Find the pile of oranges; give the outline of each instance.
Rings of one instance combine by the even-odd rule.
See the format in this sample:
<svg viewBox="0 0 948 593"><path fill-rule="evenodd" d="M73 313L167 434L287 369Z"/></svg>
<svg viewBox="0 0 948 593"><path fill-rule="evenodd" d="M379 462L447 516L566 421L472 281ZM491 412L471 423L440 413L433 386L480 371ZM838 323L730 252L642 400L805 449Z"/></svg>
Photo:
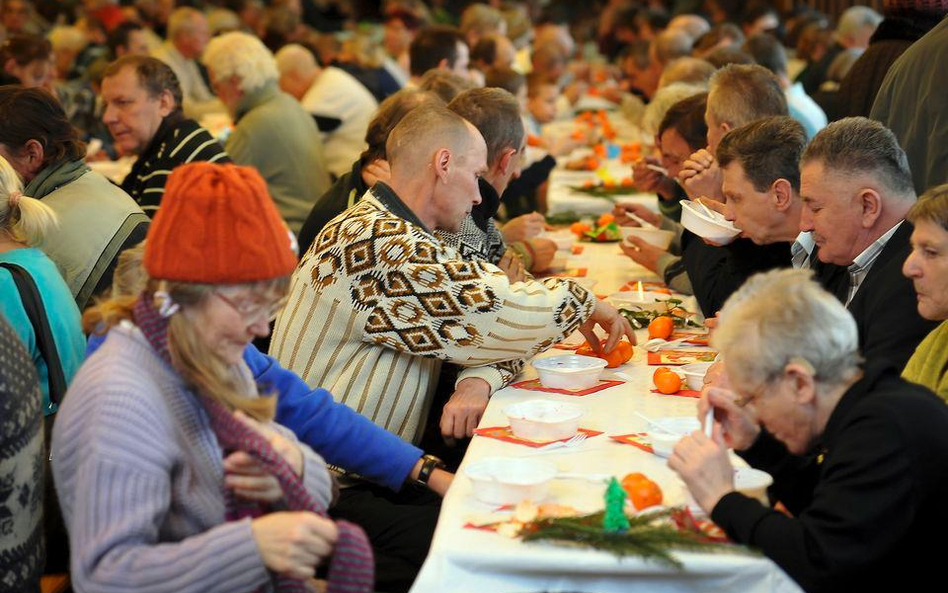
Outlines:
<svg viewBox="0 0 948 593"><path fill-rule="evenodd" d="M663 493L659 486L654 482L647 478L643 473L629 473L622 479L621 484L636 510L641 510L653 506L662 504L663 498Z"/></svg>
<svg viewBox="0 0 948 593"><path fill-rule="evenodd" d="M633 353L633 346L625 339L619 341L614 349L610 353L601 352L597 354L587 341L575 351L577 355L596 357L603 359L607 362L607 368L615 368L631 360Z"/></svg>
<svg viewBox="0 0 948 593"><path fill-rule="evenodd" d="M676 393L681 389L682 383L682 379L678 374L667 367L658 367L653 374L653 383L660 393L667 394L672 394Z"/></svg>

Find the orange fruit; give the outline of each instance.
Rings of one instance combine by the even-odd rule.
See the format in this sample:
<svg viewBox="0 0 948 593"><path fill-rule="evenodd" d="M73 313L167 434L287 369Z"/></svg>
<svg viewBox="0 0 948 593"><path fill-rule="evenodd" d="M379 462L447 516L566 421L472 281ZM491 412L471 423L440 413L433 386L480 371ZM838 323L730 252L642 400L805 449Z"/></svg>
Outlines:
<svg viewBox="0 0 948 593"><path fill-rule="evenodd" d="M606 158L607 154L607 147L603 144L599 143L599 144L594 145L593 149L595 154L600 158Z"/></svg>
<svg viewBox="0 0 948 593"><path fill-rule="evenodd" d="M610 178L604 181L604 186L608 188L614 188L618 185L616 181L615 180Z"/></svg>
<svg viewBox="0 0 948 593"><path fill-rule="evenodd" d="M649 338L655 338L668 339L674 331L674 321L671 317L662 315L657 317L650 322L648 329Z"/></svg>
<svg viewBox="0 0 948 593"><path fill-rule="evenodd" d="M594 352L592 348L588 342L584 342L584 344L582 345L575 351L577 355L598 357L598 355Z"/></svg>
<svg viewBox="0 0 948 593"><path fill-rule="evenodd" d="M571 137L572 139L576 140L581 141L585 140L585 132L581 130L577 129L572 132Z"/></svg>
<svg viewBox="0 0 948 593"><path fill-rule="evenodd" d="M672 372L669 368L670 367L662 366L658 368L657 368L653 374L653 383L656 382L658 376L663 373Z"/></svg>
<svg viewBox="0 0 948 593"><path fill-rule="evenodd" d="M615 218L613 214L610 213L606 213L601 215L597 221L597 226L605 226L613 222L614 222Z"/></svg>
<svg viewBox="0 0 948 593"><path fill-rule="evenodd" d="M633 186L633 179L630 177L623 177L620 182L623 187L629 187Z"/></svg>
<svg viewBox="0 0 948 593"><path fill-rule="evenodd" d="M581 222L575 222L570 226L570 230L574 235L582 236L586 231L591 230L589 225Z"/></svg>
<svg viewBox="0 0 948 593"><path fill-rule="evenodd" d="M669 371L661 374L654 378L654 382L659 392L665 394L672 394L676 393L681 389L682 381L678 374L672 371Z"/></svg>
<svg viewBox="0 0 948 593"><path fill-rule="evenodd" d="M638 511L652 506L661 505L663 498L663 494L659 486L654 482L646 478L644 478L630 483L630 488L626 490L633 505Z"/></svg>
<svg viewBox="0 0 948 593"><path fill-rule="evenodd" d="M632 359L633 353L633 349L632 344L625 340L620 340L617 345L615 350L621 352L623 360L623 363L627 362Z"/></svg>
<svg viewBox="0 0 948 593"><path fill-rule="evenodd" d="M599 168L600 162L596 158L590 157L586 159L585 165L587 170L593 171Z"/></svg>
<svg viewBox="0 0 948 593"><path fill-rule="evenodd" d="M583 182L583 188L588 189L595 187L595 182L592 180L587 180Z"/></svg>
<svg viewBox="0 0 948 593"><path fill-rule="evenodd" d="M623 477L620 484L624 490L629 491L632 485L636 484L640 481L649 479L643 474L638 472L630 473Z"/></svg>
<svg viewBox="0 0 948 593"><path fill-rule="evenodd" d="M618 347L607 353L603 352L598 356L607 362L606 368L615 368L623 364L625 361L623 354Z"/></svg>

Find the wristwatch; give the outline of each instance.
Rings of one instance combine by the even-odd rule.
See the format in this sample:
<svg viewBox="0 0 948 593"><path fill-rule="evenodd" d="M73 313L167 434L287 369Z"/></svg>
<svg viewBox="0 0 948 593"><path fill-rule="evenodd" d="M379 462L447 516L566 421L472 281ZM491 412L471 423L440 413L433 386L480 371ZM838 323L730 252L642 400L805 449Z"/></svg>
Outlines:
<svg viewBox="0 0 948 593"><path fill-rule="evenodd" d="M421 468L415 481L416 484L423 486L427 486L432 473L437 468L444 468L445 466L444 462L436 456L426 454L421 457L423 462Z"/></svg>

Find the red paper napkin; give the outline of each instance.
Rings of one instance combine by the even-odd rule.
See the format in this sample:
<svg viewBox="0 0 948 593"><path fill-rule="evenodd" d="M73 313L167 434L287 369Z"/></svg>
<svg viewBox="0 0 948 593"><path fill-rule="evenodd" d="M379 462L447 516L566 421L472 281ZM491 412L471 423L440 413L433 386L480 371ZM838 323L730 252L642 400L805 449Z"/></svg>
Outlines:
<svg viewBox="0 0 948 593"><path fill-rule="evenodd" d="M520 389L550 393L556 393L573 396L585 396L623 383L622 381L610 380L600 380L598 384L586 389L578 390L573 390L544 387L538 379L534 379L512 384L511 387Z"/></svg>
<svg viewBox="0 0 948 593"><path fill-rule="evenodd" d="M533 448L539 448L557 442L563 442L568 441L571 437L550 441L535 441L518 437L513 434L509 426L497 426L499 427L480 428L474 430L474 434L507 442L524 445ZM588 439L602 434L602 432L583 428L579 428L578 432L585 433Z"/></svg>
<svg viewBox="0 0 948 593"><path fill-rule="evenodd" d="M718 352L711 350L683 349L670 349L657 352L649 352L647 355L647 365L681 365L699 362L713 362Z"/></svg>
<svg viewBox="0 0 948 593"><path fill-rule="evenodd" d="M708 346L709 342L709 333L698 333L687 331L676 331L668 338L669 340L686 339L685 343L695 345Z"/></svg>
<svg viewBox="0 0 948 593"><path fill-rule="evenodd" d="M643 291L664 293L665 294L673 294L673 292L663 283L655 281L643 281L642 284ZM638 281L630 281L620 288L620 292L632 291L638 289Z"/></svg>
<svg viewBox="0 0 948 593"><path fill-rule="evenodd" d="M631 445L649 453L654 453L651 443L647 439L647 433L641 432L643 433L634 433L623 435L610 435L610 439L614 440L621 443Z"/></svg>
<svg viewBox="0 0 948 593"><path fill-rule="evenodd" d="M688 389L682 389L675 393L671 394L662 394L658 389L652 389L651 392L656 394L677 396L681 397L700 398L700 391L696 391Z"/></svg>

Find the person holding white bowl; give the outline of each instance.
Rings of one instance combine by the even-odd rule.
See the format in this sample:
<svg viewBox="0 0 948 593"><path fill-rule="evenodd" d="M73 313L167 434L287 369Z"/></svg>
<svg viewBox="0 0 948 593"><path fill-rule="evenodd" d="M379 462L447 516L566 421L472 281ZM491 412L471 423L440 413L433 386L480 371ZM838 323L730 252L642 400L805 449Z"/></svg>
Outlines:
<svg viewBox="0 0 948 593"><path fill-rule="evenodd" d="M905 381L888 361L879 358L862 365L856 324L841 302L814 282L808 270L780 270L754 276L726 303L711 343L722 352L732 391L711 388L699 408L715 407L712 438L697 430L677 443L668 465L681 476L698 505L736 542L758 548L807 591L882 590L899 586L907 573L923 582L940 578L942 549L932 545L948 520L948 475L942 470L948 462L948 408L926 388ZM790 517L736 491L727 448L731 447L752 466L770 473L775 480L769 495L789 509Z"/></svg>

